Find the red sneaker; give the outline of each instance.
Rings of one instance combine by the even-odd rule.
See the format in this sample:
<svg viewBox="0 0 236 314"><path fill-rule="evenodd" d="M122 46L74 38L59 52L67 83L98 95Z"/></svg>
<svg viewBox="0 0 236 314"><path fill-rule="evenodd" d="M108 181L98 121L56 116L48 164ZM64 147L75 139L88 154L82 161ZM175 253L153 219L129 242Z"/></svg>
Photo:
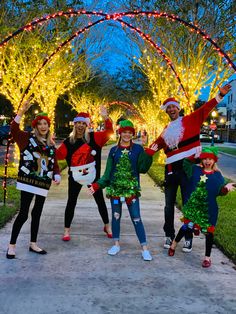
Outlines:
<svg viewBox="0 0 236 314"><path fill-rule="evenodd" d="M175 252L175 250L170 247L168 250L168 255L170 256L174 256Z"/></svg>
<svg viewBox="0 0 236 314"><path fill-rule="evenodd" d="M106 228L106 227L105 225L103 230L106 234L108 238L112 238L112 233L109 233Z"/></svg>
<svg viewBox="0 0 236 314"><path fill-rule="evenodd" d="M211 260L203 260L202 265L202 267L207 268L211 266Z"/></svg>
<svg viewBox="0 0 236 314"><path fill-rule="evenodd" d="M62 238L63 241L70 241L71 239L70 235L64 235Z"/></svg>

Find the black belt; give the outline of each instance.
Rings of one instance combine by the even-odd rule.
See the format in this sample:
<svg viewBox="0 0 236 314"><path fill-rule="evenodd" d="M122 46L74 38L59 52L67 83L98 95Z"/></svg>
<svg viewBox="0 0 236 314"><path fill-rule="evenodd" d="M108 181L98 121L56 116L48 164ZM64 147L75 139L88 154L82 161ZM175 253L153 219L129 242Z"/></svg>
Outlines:
<svg viewBox="0 0 236 314"><path fill-rule="evenodd" d="M190 144L194 143L194 142L199 140L200 138L199 134L197 135L192 137L180 142L178 145L175 145L177 146L171 149L168 147L165 151L165 153L171 152L172 151L183 147Z"/></svg>

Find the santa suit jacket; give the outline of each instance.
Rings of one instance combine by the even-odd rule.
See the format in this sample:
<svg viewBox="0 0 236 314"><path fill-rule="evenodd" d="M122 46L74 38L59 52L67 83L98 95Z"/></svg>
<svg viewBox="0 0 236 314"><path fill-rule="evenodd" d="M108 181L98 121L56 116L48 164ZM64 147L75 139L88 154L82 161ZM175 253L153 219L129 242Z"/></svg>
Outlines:
<svg viewBox="0 0 236 314"><path fill-rule="evenodd" d="M163 149L166 155L166 164L170 164L188 157L195 155L198 151L201 146L200 141L200 129L202 124L206 119L211 111L222 99L218 94L217 96L208 102L207 102L202 106L198 109L190 114L183 117L182 118L183 134L181 139L177 146L171 149L167 145L163 137L164 132L168 125L164 129L160 136L150 145L150 147L154 144L158 144L158 150ZM157 151L154 151L149 148L147 148L148 153L153 155Z"/></svg>

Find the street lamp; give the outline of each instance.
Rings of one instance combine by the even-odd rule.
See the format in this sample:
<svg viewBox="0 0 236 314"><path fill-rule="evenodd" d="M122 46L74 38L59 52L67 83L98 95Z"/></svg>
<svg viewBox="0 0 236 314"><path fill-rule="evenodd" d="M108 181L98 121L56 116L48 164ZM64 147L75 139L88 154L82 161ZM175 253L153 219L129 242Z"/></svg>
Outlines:
<svg viewBox="0 0 236 314"><path fill-rule="evenodd" d="M214 109L214 111L212 111L211 115L213 119L211 125L210 124L211 131L211 135L212 137L211 142L211 146L214 146L214 136L216 128L215 119L217 115L217 113Z"/></svg>
<svg viewBox="0 0 236 314"><path fill-rule="evenodd" d="M219 121L220 125L220 138L222 141L222 130L224 123L225 125L225 120L223 117L219 119L221 120Z"/></svg>

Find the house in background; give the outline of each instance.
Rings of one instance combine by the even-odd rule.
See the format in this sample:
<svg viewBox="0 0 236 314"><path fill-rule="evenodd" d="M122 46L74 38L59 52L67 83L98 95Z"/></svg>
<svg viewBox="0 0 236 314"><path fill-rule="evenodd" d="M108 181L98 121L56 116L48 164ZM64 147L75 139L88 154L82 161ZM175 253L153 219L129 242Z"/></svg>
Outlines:
<svg viewBox="0 0 236 314"><path fill-rule="evenodd" d="M225 103L226 101L226 126L231 129L236 129L236 80L233 80L229 82L229 83L232 87L230 91L226 96L224 100Z"/></svg>

